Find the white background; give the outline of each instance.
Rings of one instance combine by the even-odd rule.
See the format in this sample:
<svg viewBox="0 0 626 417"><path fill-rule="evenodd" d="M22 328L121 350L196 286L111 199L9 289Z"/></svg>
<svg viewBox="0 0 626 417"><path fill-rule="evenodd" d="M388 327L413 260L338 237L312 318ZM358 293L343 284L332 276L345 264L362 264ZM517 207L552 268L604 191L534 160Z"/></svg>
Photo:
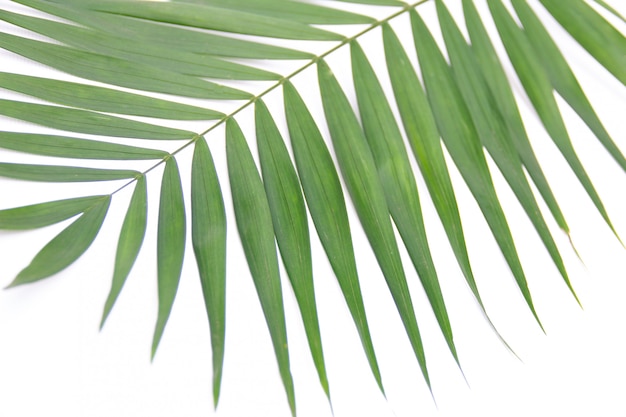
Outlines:
<svg viewBox="0 0 626 417"><path fill-rule="evenodd" d="M488 311L497 328L523 361L517 359L503 347L483 318L457 266L424 185L418 177L429 238L454 331L456 344L467 383L450 355L407 256L406 270L426 351L436 405L424 383L383 278L352 210L351 222L364 298L387 397L378 392L336 281L313 232L314 269L321 328L335 416L620 416L626 416L626 334L623 327L626 316L626 253L604 223L537 120L518 83L514 80L529 135L571 228L571 238L584 263L578 259L566 237L544 210L584 310L575 303L529 222L498 172L493 171L496 187L509 221L546 335L536 325L472 198L456 171L451 169L474 271ZM190 250L187 255L178 295L156 358L151 365L149 352L156 315L156 217L161 169L149 174L150 224L142 253L102 333L97 330L109 286L116 242L131 189L116 194L103 230L89 251L67 270L40 283L0 292L0 417L59 416L70 417L201 416L289 416L289 412L262 314L233 223L229 224L226 352L221 402L217 411L212 410L210 340L196 269ZM546 20L606 126L621 148L626 149L626 90L583 51L551 19ZM573 112L560 101L573 142L599 192L619 234L626 238L626 177ZM331 410L318 383L291 287L282 274L292 367L299 416L331 416ZM0 179L0 209L79 195L112 192L119 184L60 185L36 184ZM0 286L6 286L48 240L69 223L65 222L38 231L0 233ZM72 79L6 52L0 52L2 70ZM223 148L223 131L218 129L208 137L222 181L228 213L232 215ZM294 79L322 123L313 69ZM340 51L328 60L346 89L351 92L348 56ZM385 69L378 29L362 40L377 69ZM56 162L0 149L0 161ZM0 117L3 130L46 130ZM188 191L190 151L179 156L183 180ZM278 121L283 119L279 93L266 98ZM251 114L247 112L239 119L253 143ZM408 41L406 17L394 20L395 29ZM431 4L419 7L427 21L434 21ZM150 164L122 163L113 165L146 169ZM0 31L27 33L0 22ZM625 3L615 0L608 2L626 14ZM2 97L34 100L2 91ZM99 162L71 161L92 166L105 166ZM1 0L1 8L22 9ZM461 1L447 1L456 12ZM611 19L624 33L626 25ZM328 46L306 45L322 51Z"/></svg>

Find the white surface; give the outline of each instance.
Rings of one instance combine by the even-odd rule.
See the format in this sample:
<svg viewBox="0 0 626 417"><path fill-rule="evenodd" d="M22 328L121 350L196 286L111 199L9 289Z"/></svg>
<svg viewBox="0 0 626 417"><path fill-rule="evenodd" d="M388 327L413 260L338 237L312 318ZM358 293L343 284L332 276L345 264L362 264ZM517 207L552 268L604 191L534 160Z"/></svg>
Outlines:
<svg viewBox="0 0 626 417"><path fill-rule="evenodd" d="M313 237L316 283L321 328L335 416L439 416L626 416L626 335L623 327L626 316L626 254L597 213L527 105L527 98L519 96L531 139L572 230L572 238L586 266L577 259L566 238L544 210L585 311L573 301L531 225L499 174L493 174L547 335L542 334L531 317L475 203L457 173L453 172L472 264L489 313L500 332L520 356L523 363L506 351L486 324L467 289L423 185L418 178L430 242L443 289L467 386L445 345L410 262L405 265L430 367L435 405L422 378L380 272L353 213L351 221L365 303L388 399L378 392L340 292L316 237ZM15 417L53 416L75 417L196 416L238 417L290 415L265 326L233 222L229 227L226 353L221 401L217 412L212 410L210 340L192 251L188 251L176 302L154 363L150 364L149 352L156 315L155 229L150 227L140 257L102 333L97 329L110 282L115 247L130 189L115 196L106 225L90 250L75 264L58 275L37 284L0 292L0 416ZM626 236L626 177L580 120L564 104L563 109L573 141L621 236ZM626 90L558 29L551 25L603 122L623 150L626 137L625 112ZM311 361L293 293L283 279L291 357L299 417L331 415ZM63 224L31 232L0 232L0 286L6 286ZM0 209L86 193L111 192L117 184L59 186L0 180ZM208 137L222 178L227 209L231 214L221 128ZM4 71L56 74L6 52L0 53ZM307 103L319 111L314 70L295 78L296 85L308 90ZM149 175L150 225L156 222L160 169ZM349 91L346 54L339 53L328 60ZM368 52L378 67L383 67L377 31L367 37ZM0 161L45 161L0 149ZM189 184L189 151L179 155L184 184ZM3 130L31 128L0 117ZM281 118L280 96L272 95L267 102ZM252 137L249 111L239 121ZM626 13L623 2L614 0L609 3ZM404 17L397 22L399 31L407 28ZM13 7L7 0L0 0L0 7ZM8 25L0 24L0 31L14 30ZM461 2L449 0L450 8Z"/></svg>

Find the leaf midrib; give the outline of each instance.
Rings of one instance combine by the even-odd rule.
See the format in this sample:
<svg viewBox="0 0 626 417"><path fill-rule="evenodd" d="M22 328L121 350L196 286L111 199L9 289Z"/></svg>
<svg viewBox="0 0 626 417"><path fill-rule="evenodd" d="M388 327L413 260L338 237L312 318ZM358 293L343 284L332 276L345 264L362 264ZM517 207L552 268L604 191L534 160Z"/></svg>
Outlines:
<svg viewBox="0 0 626 417"><path fill-rule="evenodd" d="M347 37L342 40L336 45L323 53L312 58L304 65L287 75L279 79L276 83L252 98L242 105L230 113L224 116L211 126L200 133L196 134L186 143L143 172L141 174L146 175L164 163L168 160L192 145L198 140L223 124L265 96L296 76L336 51L356 40L362 36L390 21L414 9L420 5L425 4L431 0L420 0L406 5L401 9L384 18L373 23L366 28L351 37ZM112 196L127 187L133 184L137 179L135 178L114 191L110 195Z"/></svg>

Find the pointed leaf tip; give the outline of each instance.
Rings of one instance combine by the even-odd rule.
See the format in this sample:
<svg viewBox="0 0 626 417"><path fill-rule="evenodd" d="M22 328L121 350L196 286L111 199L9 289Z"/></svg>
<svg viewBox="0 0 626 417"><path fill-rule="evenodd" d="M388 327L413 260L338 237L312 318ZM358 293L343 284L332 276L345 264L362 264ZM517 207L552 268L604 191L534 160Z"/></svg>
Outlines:
<svg viewBox="0 0 626 417"><path fill-rule="evenodd" d="M217 407L219 401L224 357L225 333L226 264L226 217L222 193L210 150L204 138L200 138L195 145L192 163L191 198L192 242L201 282L205 306L210 326L211 341L213 364L213 392L214 406Z"/></svg>
<svg viewBox="0 0 626 417"><path fill-rule="evenodd" d="M111 201L111 196L104 196L84 211L82 215L54 238L36 255L28 266L22 270L7 288L34 282L47 278L61 271L76 261L89 247L95 239L103 223Z"/></svg>
<svg viewBox="0 0 626 417"><path fill-rule="evenodd" d="M298 177L282 137L271 114L263 101L259 100L255 105L255 113L257 144L264 185L272 217L274 231L286 270L297 300L305 328L311 353L314 361L320 382L328 399L330 398L317 312L313 279L313 271L307 215Z"/></svg>
<svg viewBox="0 0 626 417"><path fill-rule="evenodd" d="M322 59L318 67L318 76L324 111L330 132L331 139L343 177L357 213L383 274L393 298L425 380L430 388L430 383L423 346L400 255L390 218L383 188L378 177L374 160L356 116L344 92L327 64Z"/></svg>
<svg viewBox="0 0 626 417"><path fill-rule="evenodd" d="M543 329L535 309L524 272L504 213L497 196L477 130L465 101L442 53L425 23L418 13L413 11L410 16L416 48L420 53L420 64L428 97L438 127L446 147L480 208L506 260L522 294L531 312L539 325Z"/></svg>
<svg viewBox="0 0 626 417"><path fill-rule="evenodd" d="M118 241L114 270L110 292L106 300L100 325L100 329L102 329L121 291L132 268L138 256L145 235L147 224L147 189L145 176L142 175L137 181L122 227Z"/></svg>
<svg viewBox="0 0 626 417"><path fill-rule="evenodd" d="M295 395L289 361L287 338L281 284L270 209L262 182L246 140L237 122L230 118L226 123L226 153L233 206L240 239L270 333L281 377L292 412L295 416Z"/></svg>
<svg viewBox="0 0 626 417"><path fill-rule="evenodd" d="M153 360L155 355L173 306L179 284L185 249L186 219L181 180L176 160L172 157L167 160L163 174L161 188L157 236L157 265L158 311L151 352L151 357Z"/></svg>
<svg viewBox="0 0 626 417"><path fill-rule="evenodd" d="M107 196L88 196L54 201L13 208L0 210L0 230L26 230L39 228L54 224L70 218L84 212Z"/></svg>
<svg viewBox="0 0 626 417"><path fill-rule="evenodd" d="M365 135L372 153L390 213L399 232L419 277L449 348L456 362L459 363L449 318L428 244L421 209L417 186L399 128L380 83L364 52L357 42L353 42L351 46L352 66L357 100ZM391 66L396 63L390 60Z"/></svg>
<svg viewBox="0 0 626 417"><path fill-rule="evenodd" d="M286 118L297 169L309 210L319 238L336 277L360 337L363 348L373 375L381 392L384 392L382 381L368 325L360 287L347 212L341 184L331 156L319 129L307 107L295 88L290 82L286 82L283 87Z"/></svg>

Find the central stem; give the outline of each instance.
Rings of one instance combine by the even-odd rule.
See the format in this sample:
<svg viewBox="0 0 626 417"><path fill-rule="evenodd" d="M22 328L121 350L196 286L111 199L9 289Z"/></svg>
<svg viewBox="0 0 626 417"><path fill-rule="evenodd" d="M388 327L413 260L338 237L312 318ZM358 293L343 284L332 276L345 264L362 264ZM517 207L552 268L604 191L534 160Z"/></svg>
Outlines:
<svg viewBox="0 0 626 417"><path fill-rule="evenodd" d="M177 154L196 142L197 140L223 124L228 120L247 108L266 95L279 87L286 81L291 79L324 58L367 33L379 27L393 19L429 1L430 0L421 0L406 5L398 11L381 20L376 21L365 29L350 37L345 38L338 44L330 49L319 55L314 57L304 65L288 75L281 78L278 82L252 98L235 110L218 121L213 125L202 132L194 136L191 140L151 167L142 173L143 177L151 171L155 169L173 156ZM111 193L112 196L137 180L135 178L128 183Z"/></svg>

